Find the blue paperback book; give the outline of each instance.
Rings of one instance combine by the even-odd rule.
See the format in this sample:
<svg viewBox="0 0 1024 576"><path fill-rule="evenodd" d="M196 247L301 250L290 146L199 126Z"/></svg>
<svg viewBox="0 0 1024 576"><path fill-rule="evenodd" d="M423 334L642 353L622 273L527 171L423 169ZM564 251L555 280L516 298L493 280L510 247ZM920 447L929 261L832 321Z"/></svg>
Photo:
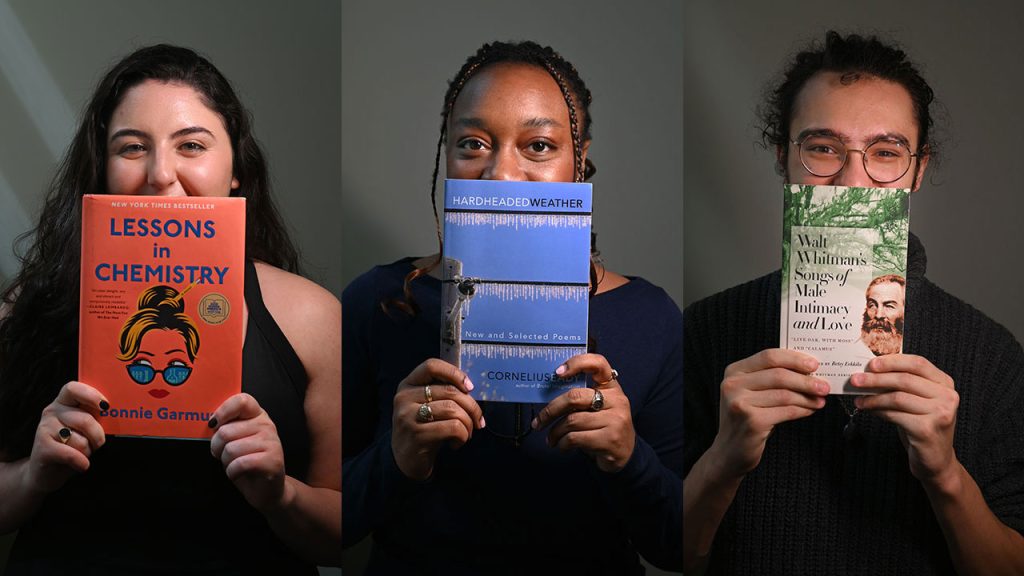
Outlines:
<svg viewBox="0 0 1024 576"><path fill-rule="evenodd" d="M445 180L441 358L463 369L475 384L472 396L479 400L545 404L570 388L586 386L585 376L562 380L553 371L569 357L587 352L592 191L591 184L468 180Z"/></svg>

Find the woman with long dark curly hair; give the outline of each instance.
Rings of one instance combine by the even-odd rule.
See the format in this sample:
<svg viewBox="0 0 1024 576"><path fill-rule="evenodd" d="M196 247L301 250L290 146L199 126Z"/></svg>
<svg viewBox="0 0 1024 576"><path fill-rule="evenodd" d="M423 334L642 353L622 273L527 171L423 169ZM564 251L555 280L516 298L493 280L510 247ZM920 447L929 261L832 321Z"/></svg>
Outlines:
<svg viewBox="0 0 1024 576"><path fill-rule="evenodd" d="M474 385L464 372L439 359L441 281L438 276L439 254L379 266L352 282L344 292L344 535L347 546L373 533L374 546L368 574L470 574L547 573L601 575L642 574L638 553L658 566L675 567L681 563L682 453L682 337L680 312L664 291L640 278L629 278L605 269L592 242L590 317L591 353L579 355L552 369L563 379L586 373L594 388L575 388L545 404L525 405L477 402L468 394ZM468 59L450 83L444 101L431 194L433 200L443 151L448 178L582 182L596 171L589 158L592 96L575 68L551 48L531 42L486 44ZM431 418L417 417L425 403L431 408Z"/></svg>
<svg viewBox="0 0 1024 576"><path fill-rule="evenodd" d="M137 574L142 573L315 573L314 564L338 564L340 533L340 307L333 295L298 275L298 257L272 201L266 162L251 130L249 117L225 77L206 59L186 48L160 45L139 49L115 65L97 86L72 143L54 179L20 272L3 293L0 326L0 521L0 531L19 530L7 573ZM209 423L216 431L210 443L105 436L95 417L110 404L90 383L76 382L81 196L104 193L137 195L242 196L247 200L243 392L222 403Z"/></svg>

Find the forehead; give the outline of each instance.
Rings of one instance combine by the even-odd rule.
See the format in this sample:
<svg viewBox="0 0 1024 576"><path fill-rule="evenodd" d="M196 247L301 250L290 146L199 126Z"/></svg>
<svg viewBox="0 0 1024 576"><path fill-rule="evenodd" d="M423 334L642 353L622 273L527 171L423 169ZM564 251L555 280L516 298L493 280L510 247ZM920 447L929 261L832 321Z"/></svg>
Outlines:
<svg viewBox="0 0 1024 576"><path fill-rule="evenodd" d="M156 80L146 80L128 90L112 114L110 130L127 127L136 127L127 124L147 124L156 125L171 124L200 125L211 130L218 128L225 130L223 119L217 112L207 106L201 94L189 85L164 82Z"/></svg>
<svg viewBox="0 0 1024 576"><path fill-rule="evenodd" d="M867 297L880 302L887 301L902 301L904 296L903 293L903 287L894 282L883 282L870 288L867 293Z"/></svg>
<svg viewBox="0 0 1024 576"><path fill-rule="evenodd" d="M465 85L457 97L452 110L453 117L490 113L511 114L515 113L541 115L562 121L562 116L569 117L564 98L559 85L545 69L535 65L518 63L498 63L486 67L474 75Z"/></svg>
<svg viewBox="0 0 1024 576"><path fill-rule="evenodd" d="M862 73L855 80L838 72L820 72L809 79L797 95L794 106L790 127L790 137L796 139L801 132L808 130L823 129L832 130L852 142L864 142L881 135L898 134L907 139L913 148L918 145L918 128L912 99L908 91L900 84Z"/></svg>

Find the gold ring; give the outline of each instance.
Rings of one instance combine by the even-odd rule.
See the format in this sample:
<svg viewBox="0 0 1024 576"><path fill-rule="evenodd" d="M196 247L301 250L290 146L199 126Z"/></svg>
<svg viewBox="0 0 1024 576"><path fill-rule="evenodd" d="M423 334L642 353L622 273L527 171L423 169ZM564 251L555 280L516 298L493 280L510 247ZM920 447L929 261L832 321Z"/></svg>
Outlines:
<svg viewBox="0 0 1024 576"><path fill-rule="evenodd" d="M66 427L62 427L58 432L58 436L57 438L61 443L66 444L68 443L71 437L72 433L70 429Z"/></svg>
<svg viewBox="0 0 1024 576"><path fill-rule="evenodd" d="M434 420L431 407L426 403L424 403L419 406L416 417L418 422L424 423L431 422Z"/></svg>
<svg viewBox="0 0 1024 576"><path fill-rule="evenodd" d="M429 404L432 400L432 393L430 385L429 385L424 386L425 402Z"/></svg>

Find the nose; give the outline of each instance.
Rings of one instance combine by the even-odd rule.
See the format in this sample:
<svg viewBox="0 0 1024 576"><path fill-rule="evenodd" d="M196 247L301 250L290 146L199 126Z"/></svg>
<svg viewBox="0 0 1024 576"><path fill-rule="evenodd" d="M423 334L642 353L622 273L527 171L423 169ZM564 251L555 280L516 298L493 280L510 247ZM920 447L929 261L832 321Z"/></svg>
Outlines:
<svg viewBox="0 0 1024 576"><path fill-rule="evenodd" d="M148 166L147 183L155 195L172 195L177 181L177 169L175 157L173 153L158 151L154 151L150 156L150 161Z"/></svg>
<svg viewBox="0 0 1024 576"><path fill-rule="evenodd" d="M871 177L867 174L864 164L864 152L860 150L848 149L846 161L842 169L833 178L832 184L840 186L863 187L871 187L877 185ZM853 156L857 154L860 156Z"/></svg>
<svg viewBox="0 0 1024 576"><path fill-rule="evenodd" d="M525 174L520 164L517 152L514 148L510 147L496 150L491 156L490 160L481 176L482 180L497 180L520 181L526 180Z"/></svg>

